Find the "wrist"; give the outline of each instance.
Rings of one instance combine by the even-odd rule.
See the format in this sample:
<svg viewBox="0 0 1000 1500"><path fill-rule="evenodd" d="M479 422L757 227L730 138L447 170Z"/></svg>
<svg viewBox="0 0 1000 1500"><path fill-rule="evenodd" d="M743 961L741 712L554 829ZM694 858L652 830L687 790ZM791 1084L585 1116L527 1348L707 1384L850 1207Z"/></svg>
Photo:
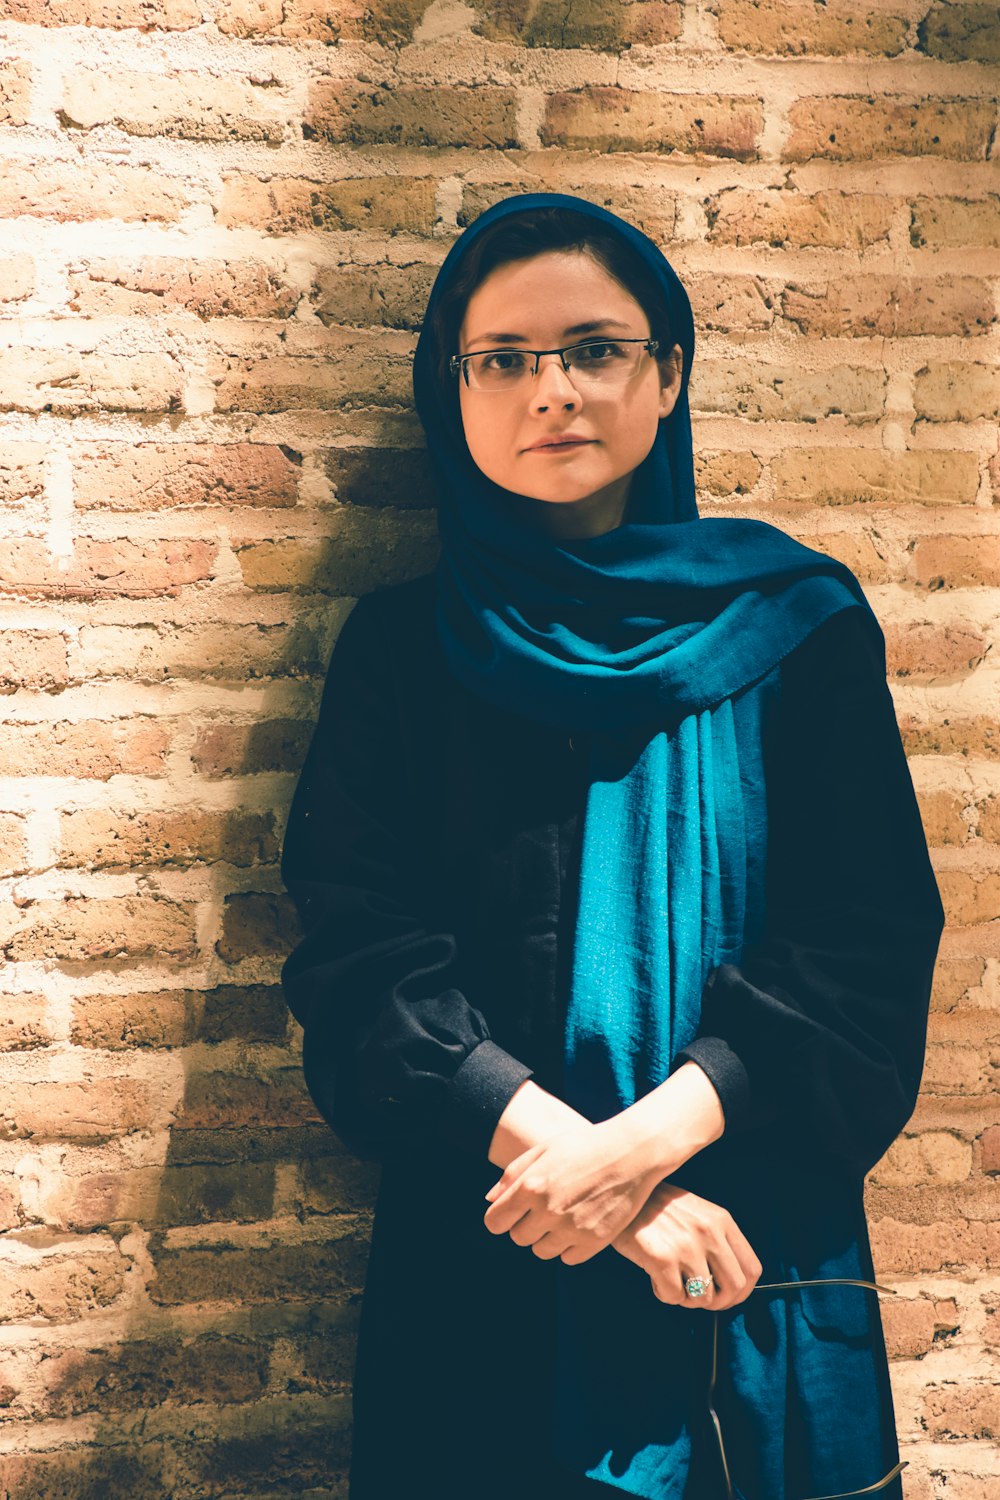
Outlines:
<svg viewBox="0 0 1000 1500"><path fill-rule="evenodd" d="M615 1128L620 1151L636 1176L649 1176L655 1182L677 1170L688 1160L724 1134L725 1118L720 1098L707 1074L695 1062L686 1062L664 1082L606 1123Z"/></svg>

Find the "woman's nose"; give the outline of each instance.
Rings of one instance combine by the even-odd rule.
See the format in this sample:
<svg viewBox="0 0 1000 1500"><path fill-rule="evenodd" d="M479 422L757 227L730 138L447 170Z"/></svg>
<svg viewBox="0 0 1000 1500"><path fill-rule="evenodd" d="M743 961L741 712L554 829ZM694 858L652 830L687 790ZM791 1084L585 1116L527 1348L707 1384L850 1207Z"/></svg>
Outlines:
<svg viewBox="0 0 1000 1500"><path fill-rule="evenodd" d="M582 405L580 394L570 379L557 353L540 357L538 371L532 380L531 409L535 411L546 411L550 405L557 404L566 409Z"/></svg>

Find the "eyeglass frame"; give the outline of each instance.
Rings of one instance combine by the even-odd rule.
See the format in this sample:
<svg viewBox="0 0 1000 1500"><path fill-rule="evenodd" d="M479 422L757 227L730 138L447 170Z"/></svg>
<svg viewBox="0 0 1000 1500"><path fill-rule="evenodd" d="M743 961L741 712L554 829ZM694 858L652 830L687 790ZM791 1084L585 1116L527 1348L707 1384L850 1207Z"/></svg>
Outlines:
<svg viewBox="0 0 1000 1500"><path fill-rule="evenodd" d="M713 1404L718 1371L718 1326L722 1312L708 1309L712 1317L712 1332L710 1378L706 1395L706 1405L716 1440L725 1486L725 1500L740 1500L741 1493L734 1488L725 1449L719 1417ZM870 1290L896 1295L895 1290L867 1280L855 1278L830 1278L826 1279L765 1283L757 1283L752 1292L791 1289L805 1286L856 1285ZM874 1494L883 1489L908 1466L908 1461L902 1459L882 1479L861 1489L819 1497L811 1497L811 1500L852 1500L852 1497Z"/></svg>
<svg viewBox="0 0 1000 1500"><path fill-rule="evenodd" d="M543 350L525 349L509 346L473 351L465 355L454 354L450 357L448 367L451 374L457 377L461 371L467 389L481 391L488 388L470 386L466 362L483 355L502 353L532 354L535 361L530 377L532 381L537 377L540 359L543 355L558 354L565 374L571 378L571 373L565 358L570 351L595 345L616 344L642 344L653 357L661 346L661 341L654 338L623 338L610 336L578 341L568 346Z"/></svg>

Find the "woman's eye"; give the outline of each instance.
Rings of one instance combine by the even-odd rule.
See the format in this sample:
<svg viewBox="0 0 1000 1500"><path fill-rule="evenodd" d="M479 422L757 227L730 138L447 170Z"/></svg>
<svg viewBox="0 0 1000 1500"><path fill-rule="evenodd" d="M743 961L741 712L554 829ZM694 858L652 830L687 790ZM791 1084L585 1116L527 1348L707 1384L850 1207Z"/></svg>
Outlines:
<svg viewBox="0 0 1000 1500"><path fill-rule="evenodd" d="M480 362L483 369L507 373L520 369L524 362L523 355L517 351L495 351L484 356Z"/></svg>
<svg viewBox="0 0 1000 1500"><path fill-rule="evenodd" d="M624 356L624 351L621 345L610 342L594 343L579 347L575 352L574 357L579 363L609 363Z"/></svg>

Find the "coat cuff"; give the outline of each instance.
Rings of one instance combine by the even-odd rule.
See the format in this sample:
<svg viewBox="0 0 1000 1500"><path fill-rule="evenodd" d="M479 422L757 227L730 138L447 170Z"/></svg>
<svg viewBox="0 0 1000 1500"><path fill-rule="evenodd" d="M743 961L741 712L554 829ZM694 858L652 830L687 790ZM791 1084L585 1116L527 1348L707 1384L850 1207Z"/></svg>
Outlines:
<svg viewBox="0 0 1000 1500"><path fill-rule="evenodd" d="M484 1039L470 1052L451 1079L449 1085L450 1102L449 1131L456 1143L485 1160L498 1123L513 1095L525 1080L532 1076L534 1070L521 1062L489 1039Z"/></svg>
<svg viewBox="0 0 1000 1500"><path fill-rule="evenodd" d="M724 1112L726 1134L744 1128L753 1123L755 1113L746 1066L723 1038L709 1036L696 1038L677 1053L671 1066L671 1073L688 1061L696 1063L706 1074L718 1093Z"/></svg>

